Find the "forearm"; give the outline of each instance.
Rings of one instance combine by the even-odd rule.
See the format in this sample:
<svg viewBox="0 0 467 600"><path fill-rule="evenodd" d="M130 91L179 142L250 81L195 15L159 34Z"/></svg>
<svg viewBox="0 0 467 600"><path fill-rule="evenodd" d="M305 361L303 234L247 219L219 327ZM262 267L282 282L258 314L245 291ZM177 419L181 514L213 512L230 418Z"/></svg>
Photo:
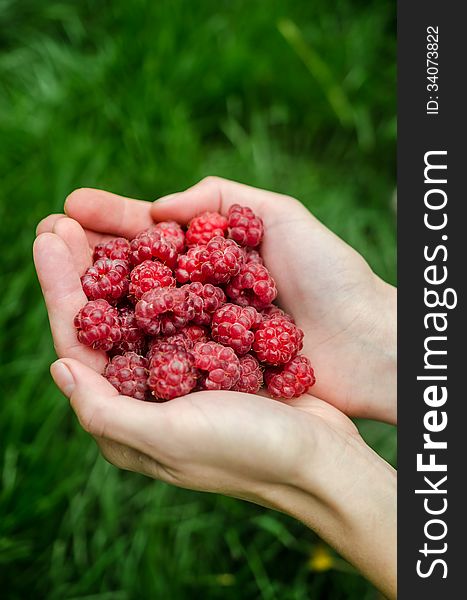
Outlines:
<svg viewBox="0 0 467 600"><path fill-rule="evenodd" d="M340 473L326 473L317 485L316 473L305 473L300 485L276 487L266 492L268 504L298 519L313 530L333 547L389 598L396 598L396 472L360 440L356 439L351 448L352 464L348 464L346 459L339 467Z"/></svg>

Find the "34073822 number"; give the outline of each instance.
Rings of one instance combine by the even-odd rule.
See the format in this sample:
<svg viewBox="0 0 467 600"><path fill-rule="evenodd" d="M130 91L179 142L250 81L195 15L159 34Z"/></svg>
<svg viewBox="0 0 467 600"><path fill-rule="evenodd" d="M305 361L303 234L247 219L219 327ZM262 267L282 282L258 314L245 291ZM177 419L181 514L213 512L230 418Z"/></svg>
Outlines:
<svg viewBox="0 0 467 600"><path fill-rule="evenodd" d="M427 89L428 92L438 92L438 61L438 26L427 26L426 49L427 49L426 56Z"/></svg>

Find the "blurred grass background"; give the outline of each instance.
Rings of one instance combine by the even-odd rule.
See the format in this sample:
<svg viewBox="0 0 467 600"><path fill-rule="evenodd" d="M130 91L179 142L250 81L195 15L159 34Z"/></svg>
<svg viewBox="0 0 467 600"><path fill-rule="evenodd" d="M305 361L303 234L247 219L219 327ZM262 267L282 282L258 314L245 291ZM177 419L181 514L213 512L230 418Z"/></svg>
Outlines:
<svg viewBox="0 0 467 600"><path fill-rule="evenodd" d="M99 456L94 444L78 427L66 403L52 384L47 370L54 356L46 315L31 262L31 246L37 221L48 213L61 210L65 195L78 186L97 186L128 196L150 199L189 186L207 174L215 174L297 196L334 231L359 250L384 279L395 282L395 229L392 199L395 182L395 2L388 0L313 0L251 1L81 0L0 0L0 195L2 307L0 313L1 350L0 473L0 581L3 598L115 600L157 598L370 599L379 597L373 588L303 526L284 516L227 498L175 489L111 467ZM392 463L395 459L394 428L366 422L359 424L366 439Z"/></svg>

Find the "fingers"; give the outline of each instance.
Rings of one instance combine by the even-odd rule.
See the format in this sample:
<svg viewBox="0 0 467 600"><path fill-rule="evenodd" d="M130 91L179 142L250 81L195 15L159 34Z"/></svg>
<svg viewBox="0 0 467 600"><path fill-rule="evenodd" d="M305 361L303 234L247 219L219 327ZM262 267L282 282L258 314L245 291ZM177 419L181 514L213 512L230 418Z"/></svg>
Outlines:
<svg viewBox="0 0 467 600"><path fill-rule="evenodd" d="M70 252L65 242L57 235L53 233L43 233L36 238L33 249L34 260L39 280L45 300L56 351L59 357L70 357L78 359L98 371L102 371L106 363L105 353L92 350L78 342L73 322L74 317L79 309L88 301L82 289L79 275Z"/></svg>
<svg viewBox="0 0 467 600"><path fill-rule="evenodd" d="M269 226L279 219L294 212L298 218L305 215L310 216L307 210L296 200L287 196L263 190L217 177L208 177L186 191L175 193L160 199L153 203L131 199L100 190L85 188L76 190L69 195L65 203L65 212L67 216L79 222L86 232L89 244L93 246L104 238L98 234L107 234L105 238L113 236L133 237L142 230L151 226L154 221L175 220L183 224L187 222L198 213L206 211L217 211L225 214L231 205L236 203L249 205ZM51 215L41 221L37 229L38 234L52 230L64 215Z"/></svg>
<svg viewBox="0 0 467 600"><path fill-rule="evenodd" d="M278 215L291 210L307 212L299 202L287 196L259 189L232 181L216 177L208 177L187 190L164 197L154 202L151 207L152 218L156 221L168 220L172 219L182 223L187 223L193 216L205 211L216 211L225 215L231 205L237 203L251 207L267 223L277 218Z"/></svg>
<svg viewBox="0 0 467 600"><path fill-rule="evenodd" d="M151 226L153 222L150 213L150 202L130 199L107 192L94 189L83 188L74 191L67 198L65 204L65 213L70 217L78 221L84 229L131 238L143 230Z"/></svg>
<svg viewBox="0 0 467 600"><path fill-rule="evenodd" d="M56 220L53 226L53 232L63 240L67 246L71 255L77 271L80 276L83 275L86 270L92 263L92 257L91 252L86 234L80 224L76 221L67 217Z"/></svg>
<svg viewBox="0 0 467 600"><path fill-rule="evenodd" d="M107 439L130 447L147 454L154 450L154 439L156 444L164 440L167 429L164 404L150 403L119 395L117 391L105 378L77 360L69 359L64 359L51 364L51 374L56 384L69 399L82 427L94 437Z"/></svg>

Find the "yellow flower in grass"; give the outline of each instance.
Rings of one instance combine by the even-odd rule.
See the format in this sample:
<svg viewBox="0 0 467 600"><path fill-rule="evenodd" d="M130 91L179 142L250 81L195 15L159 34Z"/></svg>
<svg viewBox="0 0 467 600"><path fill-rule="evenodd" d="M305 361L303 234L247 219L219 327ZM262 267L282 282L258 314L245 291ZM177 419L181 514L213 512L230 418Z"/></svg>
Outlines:
<svg viewBox="0 0 467 600"><path fill-rule="evenodd" d="M320 544L313 547L308 562L309 569L313 571L320 572L326 571L334 567L334 559L328 548L325 546Z"/></svg>

